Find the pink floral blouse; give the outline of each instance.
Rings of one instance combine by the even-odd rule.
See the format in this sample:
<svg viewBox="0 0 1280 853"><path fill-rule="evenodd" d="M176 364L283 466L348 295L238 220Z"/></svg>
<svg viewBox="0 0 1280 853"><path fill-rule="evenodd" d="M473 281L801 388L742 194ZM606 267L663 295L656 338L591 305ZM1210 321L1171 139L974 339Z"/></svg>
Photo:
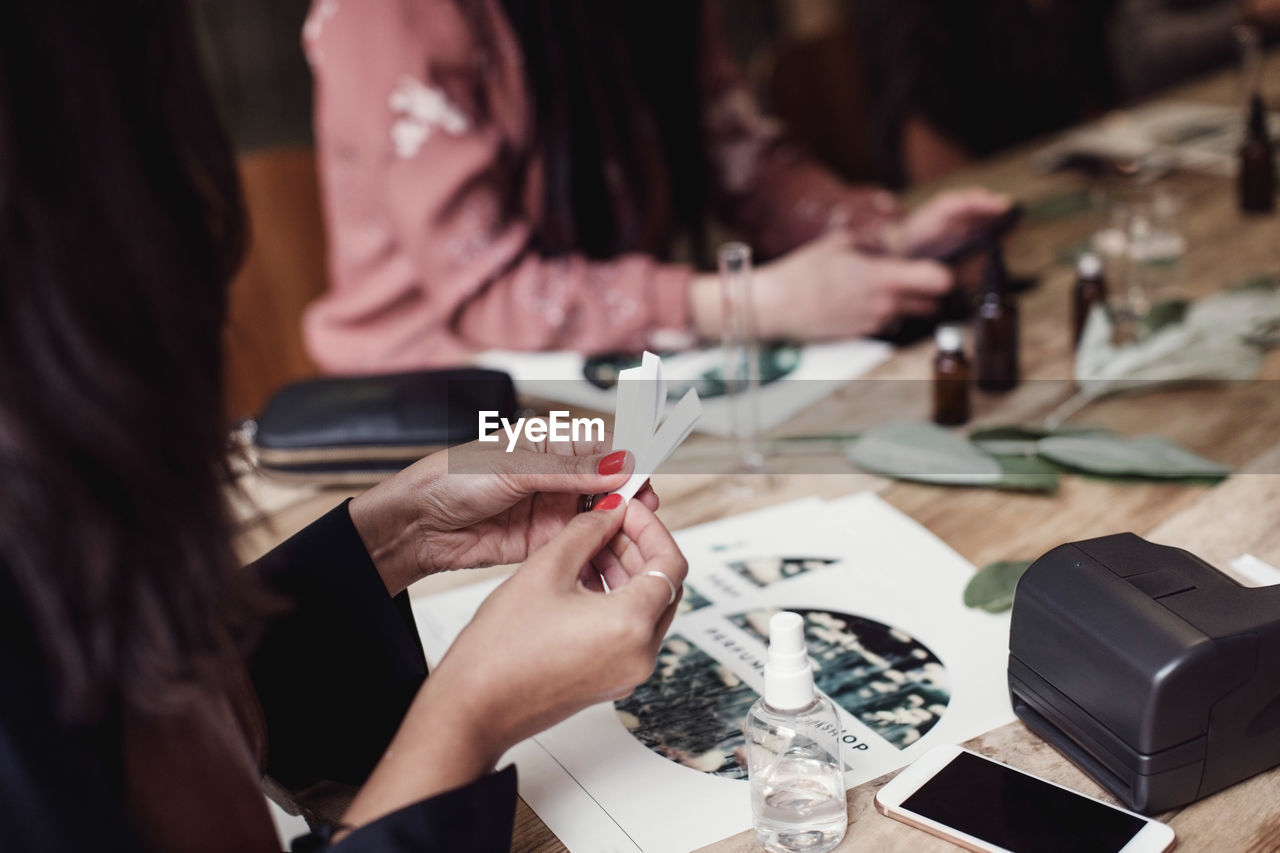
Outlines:
<svg viewBox="0 0 1280 853"><path fill-rule="evenodd" d="M532 143L531 108L523 79L520 49L498 0L315 0L302 34L316 84L315 123L329 241L331 288L305 313L304 330L309 350L322 369L343 374L455 364L477 349L576 349L586 352L641 349L664 330L686 332L691 268L636 253L597 263L580 256L541 258L530 238L541 216L540 164L535 157L521 181L521 214L513 217L501 204L511 178L500 168L504 151L527 151ZM709 5L704 34L708 44L701 73L708 154L720 214L765 256L782 253L833 227L857 228L868 242L897 210L893 196L880 190L847 187L784 143L778 126L760 113L748 88L714 37L714 11ZM487 25L488 39L472 30L478 12ZM469 15L461 3L479 4Z"/></svg>

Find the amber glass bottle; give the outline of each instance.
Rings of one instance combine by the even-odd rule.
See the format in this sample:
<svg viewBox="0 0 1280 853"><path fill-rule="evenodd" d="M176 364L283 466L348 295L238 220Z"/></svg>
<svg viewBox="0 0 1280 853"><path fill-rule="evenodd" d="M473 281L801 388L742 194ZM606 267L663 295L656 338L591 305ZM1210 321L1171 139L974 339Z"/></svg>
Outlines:
<svg viewBox="0 0 1280 853"><path fill-rule="evenodd" d="M937 349L934 364L933 400L933 421L939 425L952 426L966 424L970 417L970 366L965 354L960 329L953 325L940 325L935 334Z"/></svg>
<svg viewBox="0 0 1280 853"><path fill-rule="evenodd" d="M1239 194L1240 206L1243 211L1253 213L1269 213L1275 210L1276 179L1274 153L1267 126L1267 112L1261 96L1255 92L1251 99L1245 140L1239 151Z"/></svg>
<svg viewBox="0 0 1280 853"><path fill-rule="evenodd" d="M1106 305L1107 297L1107 287L1100 258L1094 253L1084 253L1077 262L1077 279L1073 289L1072 300L1072 314L1073 346L1078 346L1085 326L1094 305Z"/></svg>
<svg viewBox="0 0 1280 853"><path fill-rule="evenodd" d="M989 250L983 282L983 295L975 321L975 349L977 385L983 391L1004 391L1014 388L1019 382L1018 308L1008 294L1008 275L1000 245L994 242Z"/></svg>

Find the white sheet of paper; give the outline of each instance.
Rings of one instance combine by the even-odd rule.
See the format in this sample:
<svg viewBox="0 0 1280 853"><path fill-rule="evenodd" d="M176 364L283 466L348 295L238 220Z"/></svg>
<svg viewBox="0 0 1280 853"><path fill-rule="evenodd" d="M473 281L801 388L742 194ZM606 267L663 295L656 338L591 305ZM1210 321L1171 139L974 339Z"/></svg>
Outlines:
<svg viewBox="0 0 1280 853"><path fill-rule="evenodd" d="M829 395L839 383L860 377L887 359L893 350L888 344L868 339L805 345L795 368L783 378L760 387L757 407L760 430L772 429ZM595 411L607 412L615 409L616 390L598 388L584 378L585 359L580 353L566 351L526 352L491 350L476 354L476 365L509 372L520 392ZM674 382L693 379L724 362L719 348L705 348L666 356L663 360L663 376L668 387ZM733 435L730 407L726 399L703 397L704 412L696 428L699 432L725 437Z"/></svg>
<svg viewBox="0 0 1280 853"><path fill-rule="evenodd" d="M520 764L520 793L571 851L661 851L694 849L750 827L749 790L735 759L734 731L747 704L764 688L760 669L766 646L756 629L777 608L808 612L811 651L819 647L817 682L840 704L845 737L846 785L853 786L901 766L938 742L957 743L1012 720L1006 684L1008 617L964 608L961 595L974 567L922 527L870 493L828 503L810 499L688 529L675 535L691 564L681 611L672 625L653 677L626 701L595 705L515 748L508 756ZM497 582L488 582L412 602L429 662L435 663ZM688 748L708 731L721 733L719 741ZM682 697L678 707L663 704L669 694Z"/></svg>

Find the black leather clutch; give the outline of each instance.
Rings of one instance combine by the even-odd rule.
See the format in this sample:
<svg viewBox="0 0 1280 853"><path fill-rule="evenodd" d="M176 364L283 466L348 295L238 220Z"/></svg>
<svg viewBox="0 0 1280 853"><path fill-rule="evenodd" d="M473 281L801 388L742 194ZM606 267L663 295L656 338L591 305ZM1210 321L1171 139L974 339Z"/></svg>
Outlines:
<svg viewBox="0 0 1280 853"><path fill-rule="evenodd" d="M477 367L400 373L310 379L288 385L273 396L258 419L254 441L258 468L272 474L323 482L348 484L378 481L436 450L477 439L479 412L497 412L499 417L514 418L517 406L514 386L508 374Z"/></svg>

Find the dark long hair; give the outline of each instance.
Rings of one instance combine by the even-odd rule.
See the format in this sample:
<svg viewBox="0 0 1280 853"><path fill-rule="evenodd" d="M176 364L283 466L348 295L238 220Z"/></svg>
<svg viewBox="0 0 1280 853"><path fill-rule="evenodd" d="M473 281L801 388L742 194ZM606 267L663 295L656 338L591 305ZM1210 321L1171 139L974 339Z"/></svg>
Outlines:
<svg viewBox="0 0 1280 853"><path fill-rule="evenodd" d="M51 666L63 709L87 718L120 706L147 709L163 705L175 686L200 680L231 651L232 633L219 614L243 599L236 584L221 487L225 430L221 418L220 332L225 312L225 288L242 252L242 211L233 160L197 67L186 10L179 0L126 0L86 3L69 0L7 0L0 4L0 571L11 573Z"/></svg>
<svg viewBox="0 0 1280 853"><path fill-rule="evenodd" d="M551 256L578 251L602 259L630 250L664 254L673 238L683 231L696 240L706 200L698 73L701 9L698 0L502 0L524 56L526 77L534 112L535 149L543 156L545 185L544 218L536 237L540 250Z"/></svg>

